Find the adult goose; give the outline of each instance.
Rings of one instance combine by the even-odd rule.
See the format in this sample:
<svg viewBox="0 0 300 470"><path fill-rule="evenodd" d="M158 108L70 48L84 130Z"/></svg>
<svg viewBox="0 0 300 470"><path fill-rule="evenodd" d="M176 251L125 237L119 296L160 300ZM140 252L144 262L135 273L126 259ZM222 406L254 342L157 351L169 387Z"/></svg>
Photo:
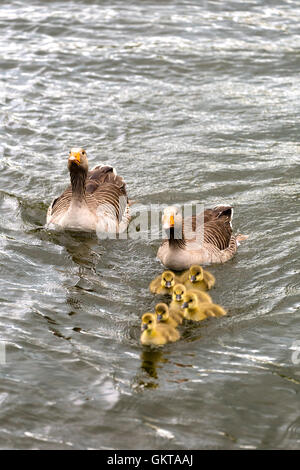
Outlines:
<svg viewBox="0 0 300 470"><path fill-rule="evenodd" d="M235 236L232 231L232 227L231 222L233 214L233 208L229 206L219 206L212 209L207 209L201 215L190 217L185 220L183 220L180 210L175 206L169 206L163 211L162 224L168 236L163 242L158 251L157 256L164 266L175 271L180 271L188 269L191 265L200 264L223 263L230 259L236 253L239 242L247 238L244 234Z"/></svg>
<svg viewBox="0 0 300 470"><path fill-rule="evenodd" d="M68 168L70 175L71 184L58 198L54 199L49 208L47 214L47 224L56 226L65 229L113 233L123 232L127 227L130 219L129 210L129 205L125 183L121 177L117 175L113 167L101 165L96 167L88 172L88 161L86 151L81 148L72 148L69 155L68 162Z"/></svg>

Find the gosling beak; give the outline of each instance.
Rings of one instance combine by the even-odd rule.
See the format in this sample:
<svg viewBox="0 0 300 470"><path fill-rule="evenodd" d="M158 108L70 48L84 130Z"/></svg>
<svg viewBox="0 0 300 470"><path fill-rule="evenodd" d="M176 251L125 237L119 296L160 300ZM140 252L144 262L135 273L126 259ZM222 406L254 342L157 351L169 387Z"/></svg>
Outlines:
<svg viewBox="0 0 300 470"><path fill-rule="evenodd" d="M190 277L190 281L192 282L196 282L196 276L195 275L191 275Z"/></svg>
<svg viewBox="0 0 300 470"><path fill-rule="evenodd" d="M141 331L145 331L147 329L147 325L145 322L143 325L142 323L141 330Z"/></svg>
<svg viewBox="0 0 300 470"><path fill-rule="evenodd" d="M157 320L160 321L162 320L162 315L161 314L157 314Z"/></svg>
<svg viewBox="0 0 300 470"><path fill-rule="evenodd" d="M80 165L80 152L71 152L69 158L70 161L75 161L73 162L77 164L78 165Z"/></svg>
<svg viewBox="0 0 300 470"><path fill-rule="evenodd" d="M188 308L189 304L188 302L184 302L181 307L183 309L184 309Z"/></svg>
<svg viewBox="0 0 300 470"><path fill-rule="evenodd" d="M176 294L176 301L181 301L182 299L182 298L181 294Z"/></svg>
<svg viewBox="0 0 300 470"><path fill-rule="evenodd" d="M171 281L166 281L165 284L167 288L170 288L171 286Z"/></svg>

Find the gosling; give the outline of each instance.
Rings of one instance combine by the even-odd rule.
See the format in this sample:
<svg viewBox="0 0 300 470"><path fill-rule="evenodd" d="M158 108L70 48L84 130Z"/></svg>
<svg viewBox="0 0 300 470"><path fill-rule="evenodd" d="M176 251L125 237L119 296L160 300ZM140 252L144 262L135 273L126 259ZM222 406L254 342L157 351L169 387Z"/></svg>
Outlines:
<svg viewBox="0 0 300 470"><path fill-rule="evenodd" d="M226 311L219 305L213 303L205 302L200 302L196 293L194 292L189 291L184 295L183 302L181 307L184 312L184 318L189 320L198 321L202 321L209 317L218 317L226 315Z"/></svg>
<svg viewBox="0 0 300 470"><path fill-rule="evenodd" d="M157 322L163 324L176 328L179 323L182 323L182 316L178 315L179 319L179 321L178 321L171 315L170 314L168 305L164 303L158 303L155 307L155 311Z"/></svg>
<svg viewBox="0 0 300 470"><path fill-rule="evenodd" d="M161 275L157 276L150 284L149 288L150 288L151 293L157 294L161 294L172 295L173 288L174 286L178 281L178 279L176 275L171 271L164 271Z"/></svg>
<svg viewBox="0 0 300 470"><path fill-rule="evenodd" d="M180 279L181 283L183 283L187 289L198 289L203 291L210 290L214 286L215 282L215 277L209 272L204 270L201 266L197 265L192 265L190 269L183 273Z"/></svg>
<svg viewBox="0 0 300 470"><path fill-rule="evenodd" d="M158 324L156 318L155 314L151 313L146 313L142 316L141 329L142 333L140 339L141 343L144 345L148 345L161 346L166 344L169 342L173 342L177 341L180 337L178 330L170 326L162 324Z"/></svg>
<svg viewBox="0 0 300 470"><path fill-rule="evenodd" d="M187 291L186 287L182 284L176 284L173 289L172 298L169 308L170 315L174 317L178 323L181 323L184 315L184 313L181 307L183 302L183 298ZM197 295L199 302L205 302L212 303L212 299L207 293L197 290L191 290ZM180 322L176 319L180 318L181 320Z"/></svg>

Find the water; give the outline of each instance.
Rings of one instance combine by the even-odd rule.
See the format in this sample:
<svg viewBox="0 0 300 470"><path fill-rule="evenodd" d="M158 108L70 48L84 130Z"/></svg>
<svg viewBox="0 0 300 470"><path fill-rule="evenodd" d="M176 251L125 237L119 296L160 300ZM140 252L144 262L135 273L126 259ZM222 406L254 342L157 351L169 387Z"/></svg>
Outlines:
<svg viewBox="0 0 300 470"><path fill-rule="evenodd" d="M300 240L299 219L299 33L300 7L297 1L226 1L75 1L13 0L0 6L0 60L1 148L0 199L1 300L0 337L7 356L0 366L0 448L47 449L232 449L300 448L299 384L300 378L299 263L297 249ZM72 145L86 148L91 166L100 162L113 164L126 181L130 198L136 200L133 212L144 211L148 204L205 203L207 208L224 202L234 205L234 230L250 235L232 261L209 269L218 279L211 296L228 310L228 316L182 329L182 340L151 354L139 344L141 313L152 309L156 300L148 290L148 284L162 269L155 257L160 240L130 240L97 242L94 238L72 233L60 234L43 229L48 203L68 185L67 155Z"/></svg>

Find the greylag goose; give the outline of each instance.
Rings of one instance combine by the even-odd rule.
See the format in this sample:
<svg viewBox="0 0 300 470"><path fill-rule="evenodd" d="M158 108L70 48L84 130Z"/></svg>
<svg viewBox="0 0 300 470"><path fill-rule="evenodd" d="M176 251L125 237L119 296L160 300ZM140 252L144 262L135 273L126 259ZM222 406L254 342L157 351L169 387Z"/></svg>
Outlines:
<svg viewBox="0 0 300 470"><path fill-rule="evenodd" d="M179 210L176 206L169 206L164 210L162 220L163 228L167 231L168 238L163 241L162 245L158 249L157 256L164 266L175 271L180 271L188 269L191 265L200 264L223 263L232 258L236 252L239 242L249 237L245 235L233 235L231 223L233 212L233 208L229 206L220 206L213 209L208 209L201 215L191 217L184 220ZM185 225L190 228L185 230Z"/></svg>
<svg viewBox="0 0 300 470"><path fill-rule="evenodd" d="M157 322L155 314L146 312L142 317L141 328L142 333L140 339L142 344L147 345L154 345L158 346L163 345L169 342L177 341L181 337L177 329L168 325Z"/></svg>
<svg viewBox="0 0 300 470"><path fill-rule="evenodd" d="M47 224L57 226L61 228L66 229L112 233L118 233L124 231L127 227L130 220L129 209L129 205L125 183L121 177L117 175L113 167L101 165L96 167L88 172L88 162L86 151L81 148L72 148L69 155L68 162L71 184L58 198L55 198L48 209L47 216Z"/></svg>

